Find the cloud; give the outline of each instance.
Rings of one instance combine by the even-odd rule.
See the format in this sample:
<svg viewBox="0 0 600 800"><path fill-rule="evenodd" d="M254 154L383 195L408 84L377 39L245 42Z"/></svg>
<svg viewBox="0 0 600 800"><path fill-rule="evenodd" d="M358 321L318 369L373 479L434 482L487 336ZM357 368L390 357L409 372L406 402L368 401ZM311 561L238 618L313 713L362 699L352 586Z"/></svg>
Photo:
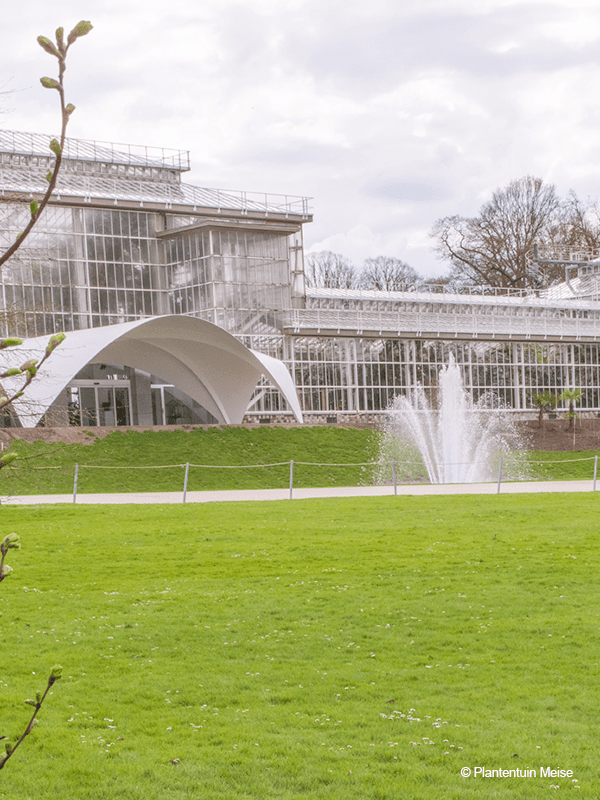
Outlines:
<svg viewBox="0 0 600 800"><path fill-rule="evenodd" d="M103 0L82 14L91 17L95 30L72 49L67 77L67 98L77 106L71 125L71 136L190 149L193 169L186 179L201 185L314 196L316 221L304 231L307 247L337 246L354 261L381 254L399 256L424 272L439 272L442 266L431 253L428 233L437 218L451 214L473 215L494 189L528 173L554 182L561 194L572 188L583 196L597 194L600 166L598 132L600 8L595 0L425 0L417 5L388 0L225 0L212 4L166 4L151 0ZM51 34L57 24L72 25L82 16L80 1L61 0L60 8L35 0L27 5L9 4L3 11L4 44L0 56L0 72L19 90L5 102L16 110L0 118L5 128L54 132L57 127L56 98L39 86L39 76L52 73L53 61L34 42L38 33Z"/></svg>

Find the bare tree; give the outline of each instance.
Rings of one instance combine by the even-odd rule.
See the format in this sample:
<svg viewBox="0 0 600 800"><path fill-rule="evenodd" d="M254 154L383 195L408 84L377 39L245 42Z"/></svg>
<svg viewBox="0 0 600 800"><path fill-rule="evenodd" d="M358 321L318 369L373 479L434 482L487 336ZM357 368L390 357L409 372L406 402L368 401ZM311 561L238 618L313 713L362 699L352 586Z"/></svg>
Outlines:
<svg viewBox="0 0 600 800"><path fill-rule="evenodd" d="M474 284L508 287L527 287L534 282L526 256L536 243L551 243L559 235L563 218L563 207L553 185L545 184L540 178L526 176L494 192L491 200L481 207L478 217L468 218L457 216L446 217L435 222L431 235L436 240L435 249L440 258L450 263L453 275ZM547 276L550 280L563 277L558 274Z"/></svg>
<svg viewBox="0 0 600 800"><path fill-rule="evenodd" d="M377 257L365 259L364 265L359 277L359 288L386 291L405 291L422 283L422 279L414 269L399 259L386 256L377 256Z"/></svg>
<svg viewBox="0 0 600 800"><path fill-rule="evenodd" d="M317 288L343 289L356 288L358 283L357 271L350 261L342 255L327 250L315 253L308 253L305 257L305 277L307 286Z"/></svg>
<svg viewBox="0 0 600 800"><path fill-rule="evenodd" d="M597 201L589 199L583 203L572 190L564 202L562 208L562 220L558 234L558 243L568 248L592 250L600 250L600 211Z"/></svg>

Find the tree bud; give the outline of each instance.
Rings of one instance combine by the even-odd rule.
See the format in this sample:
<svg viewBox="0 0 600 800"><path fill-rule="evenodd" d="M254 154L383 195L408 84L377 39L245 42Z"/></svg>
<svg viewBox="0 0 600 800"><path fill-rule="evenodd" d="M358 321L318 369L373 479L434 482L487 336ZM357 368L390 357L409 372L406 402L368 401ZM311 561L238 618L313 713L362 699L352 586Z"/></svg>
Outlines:
<svg viewBox="0 0 600 800"><path fill-rule="evenodd" d="M19 456L15 453L7 453L0 457L0 468L7 466L16 460Z"/></svg>
<svg viewBox="0 0 600 800"><path fill-rule="evenodd" d="M39 206L38 202L34 200L30 204L30 209L32 216L34 216L38 213Z"/></svg>
<svg viewBox="0 0 600 800"><path fill-rule="evenodd" d="M53 171L49 171L45 177L46 180L50 183L53 177Z"/></svg>
<svg viewBox="0 0 600 800"><path fill-rule="evenodd" d="M59 89L60 87L59 82L52 78L46 77L41 77L40 81L44 88L53 89Z"/></svg>
<svg viewBox="0 0 600 800"><path fill-rule="evenodd" d="M66 333L62 332L52 336L49 341L46 349L46 353L49 354L66 339Z"/></svg>
<svg viewBox="0 0 600 800"><path fill-rule="evenodd" d="M2 349L19 345L23 344L22 340L16 337L8 337L1 341L0 342L0 348Z"/></svg>
<svg viewBox="0 0 600 800"><path fill-rule="evenodd" d="M57 57L60 55L53 43L46 37L42 36L38 36L37 40L41 47L48 53Z"/></svg>
<svg viewBox="0 0 600 800"><path fill-rule="evenodd" d="M51 670L50 676L48 681L51 686L58 680L62 678L62 666L56 664Z"/></svg>
<svg viewBox="0 0 600 800"><path fill-rule="evenodd" d="M69 34L67 41L68 45L70 45L78 38L85 35L91 31L93 27L90 21L80 21L72 30Z"/></svg>
<svg viewBox="0 0 600 800"><path fill-rule="evenodd" d="M52 139L49 146L52 152L58 157L61 153L61 147L57 139Z"/></svg>

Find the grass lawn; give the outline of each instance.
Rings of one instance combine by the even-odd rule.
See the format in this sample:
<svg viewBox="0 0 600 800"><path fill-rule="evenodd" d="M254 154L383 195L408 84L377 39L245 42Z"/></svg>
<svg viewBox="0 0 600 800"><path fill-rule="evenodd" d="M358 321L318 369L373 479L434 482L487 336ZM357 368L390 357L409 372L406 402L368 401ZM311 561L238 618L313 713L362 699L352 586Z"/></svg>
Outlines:
<svg viewBox="0 0 600 800"><path fill-rule="evenodd" d="M140 507L3 507L4 531L20 533L24 549L9 553L14 572L0 587L3 640L0 691L3 712L0 734L15 736L29 717L24 700L43 688L50 666L61 662L64 674L42 710L40 724L0 774L0 799L165 800L180 798L264 800L268 798L349 799L540 798L555 786L589 799L598 795L600 612L597 601L599 565L597 495L564 495L353 499ZM537 770L536 778L462 778L461 767ZM540 777L540 768L573 769L573 778Z"/></svg>
<svg viewBox="0 0 600 800"><path fill-rule="evenodd" d="M288 429L275 427L252 429L230 427L176 431L116 432L89 445L65 445L15 440L10 448L20 455L14 465L0 472L0 495L65 494L72 492L75 464L79 464L78 493L183 491L184 464L217 466L222 468L190 468L188 491L234 489L286 488L289 484L289 461L294 460L294 487L314 487L372 485L382 473L391 482L391 465L384 470L371 466L379 457L379 435L376 431L314 426ZM527 463L522 472L532 479L555 480L592 480L596 451L560 453L532 451L521 456ZM416 457L413 452L407 459L412 463L408 468L397 459L398 482L428 482L426 470L413 463ZM172 465L161 469L139 468ZM230 469L240 465L244 469Z"/></svg>

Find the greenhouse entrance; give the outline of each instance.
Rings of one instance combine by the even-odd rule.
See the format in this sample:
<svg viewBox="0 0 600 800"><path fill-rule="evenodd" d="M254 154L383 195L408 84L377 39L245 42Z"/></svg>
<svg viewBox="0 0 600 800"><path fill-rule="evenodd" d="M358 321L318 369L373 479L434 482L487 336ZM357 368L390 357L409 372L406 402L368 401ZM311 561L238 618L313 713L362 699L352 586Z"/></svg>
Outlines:
<svg viewBox="0 0 600 800"><path fill-rule="evenodd" d="M130 387L130 380L105 379L100 381L75 379L70 384L68 388L68 406L69 424L77 426L131 426Z"/></svg>

